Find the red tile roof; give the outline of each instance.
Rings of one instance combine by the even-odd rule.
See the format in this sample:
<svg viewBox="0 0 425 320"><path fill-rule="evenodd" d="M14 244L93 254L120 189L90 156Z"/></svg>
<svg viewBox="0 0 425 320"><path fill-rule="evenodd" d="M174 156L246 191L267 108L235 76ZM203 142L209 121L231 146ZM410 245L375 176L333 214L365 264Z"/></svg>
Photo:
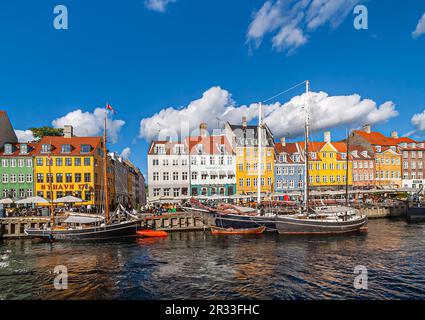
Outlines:
<svg viewBox="0 0 425 320"><path fill-rule="evenodd" d="M42 146L44 144L52 144L51 156L75 156L94 155L95 151L100 145L103 139L102 137L77 137L67 138L60 136L44 136L41 140L37 145L35 153L37 155L47 155L41 152ZM71 145L71 153L61 153L61 146L66 144ZM91 151L87 153L81 153L81 145L85 144L90 145L91 147Z"/></svg>
<svg viewBox="0 0 425 320"><path fill-rule="evenodd" d="M297 145L297 143L286 143L283 147L281 142L277 142L276 144L275 142L275 147L278 154L283 153L292 154L298 152Z"/></svg>
<svg viewBox="0 0 425 320"><path fill-rule="evenodd" d="M4 154L4 147L0 149L0 156L3 157L18 157L32 156L35 154L36 148L38 143L11 143L12 145L12 154ZM21 154L20 151L20 146L26 144L28 147L28 153L24 154Z"/></svg>
<svg viewBox="0 0 425 320"><path fill-rule="evenodd" d="M174 153L174 146L177 145L182 145L184 146L184 150L183 154L187 154L187 148L185 144L181 142L160 141L159 141L152 141L149 148L148 153L148 155L153 155L155 154L154 149L155 151L155 146L160 145L164 145L165 147L166 155L176 154L178 153Z"/></svg>
<svg viewBox="0 0 425 320"><path fill-rule="evenodd" d="M368 133L364 131L359 130L355 130L354 133L355 133L362 137L366 140L372 145L391 146L395 146L399 144L400 143L407 142L405 143L415 142L413 139L406 137L397 138L387 137L382 134L383 133L378 132L374 132Z"/></svg>
<svg viewBox="0 0 425 320"><path fill-rule="evenodd" d="M206 137L198 136L196 137L187 137L186 142L189 147L190 154L198 154L197 145L203 145L203 154L214 154L218 155L221 154L220 147L222 145L224 145L224 154L235 154L232 147L228 140L225 136L208 136Z"/></svg>

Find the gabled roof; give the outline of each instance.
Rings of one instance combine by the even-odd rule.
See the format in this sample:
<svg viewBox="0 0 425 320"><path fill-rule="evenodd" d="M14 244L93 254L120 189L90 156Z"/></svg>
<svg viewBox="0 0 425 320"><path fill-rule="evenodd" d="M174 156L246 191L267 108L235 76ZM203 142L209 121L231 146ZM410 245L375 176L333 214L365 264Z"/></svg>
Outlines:
<svg viewBox="0 0 425 320"><path fill-rule="evenodd" d="M335 149L336 154L337 152L336 159L339 160L345 160L345 158L342 158L340 154L346 154L347 152L347 146L345 142L309 142L308 146L309 148L309 153L314 152L321 152L323 148L327 145L329 145ZM305 150L305 142L299 142L298 144L301 150ZM316 159L321 160L320 156L318 155ZM351 155L349 155L349 160L351 157Z"/></svg>
<svg viewBox="0 0 425 320"><path fill-rule="evenodd" d="M74 137L68 138L61 136L44 136L37 145L35 153L37 155L47 155L41 152L43 144L52 144L51 156L77 156L94 155L95 151L100 145L102 141L102 137ZM61 146L67 144L71 145L71 153L61 153ZM86 144L91 146L91 151L87 153L81 153L81 146Z"/></svg>
<svg viewBox="0 0 425 320"><path fill-rule="evenodd" d="M370 143L371 145L390 146L395 146L399 144L400 143L407 142L405 143L415 142L413 139L406 137L395 138L389 137L384 136L382 133L378 132L372 132L368 133L364 131L360 130L355 130L354 133L360 136Z"/></svg>
<svg viewBox="0 0 425 320"><path fill-rule="evenodd" d="M4 154L4 149L6 148L2 147L0 150L0 157L19 157L32 156L35 154L37 143L10 143L12 146L12 154ZM20 152L20 146L23 145L27 145L28 147L28 153L22 154ZM8 144L7 142L5 145Z"/></svg>
<svg viewBox="0 0 425 320"><path fill-rule="evenodd" d="M254 147L258 146L258 126L250 125L235 125L228 123L226 124L229 126L236 138L236 145L239 147ZM264 124L262 129L266 132L267 147L272 147L274 144L273 134L266 124Z"/></svg>
<svg viewBox="0 0 425 320"><path fill-rule="evenodd" d="M203 150L202 154L206 154L217 155L222 154L220 150L220 146L224 144L224 154L231 155L235 154L234 150L228 140L225 136L208 136L206 137L199 136L195 137L186 137L186 144L188 145L190 154L193 155L198 155L198 145L202 145Z"/></svg>
<svg viewBox="0 0 425 320"><path fill-rule="evenodd" d="M361 146L357 145L350 145L349 148L353 160L369 160L373 159L373 157L367 149ZM366 157L361 153L363 152L367 152L367 156ZM357 151L357 155L352 154L354 153L352 152Z"/></svg>
<svg viewBox="0 0 425 320"><path fill-rule="evenodd" d="M297 147L297 143L296 142L290 143L285 143L285 146L283 146L281 142L276 142L275 144L276 152L279 154L283 153L290 154L298 153L299 151Z"/></svg>

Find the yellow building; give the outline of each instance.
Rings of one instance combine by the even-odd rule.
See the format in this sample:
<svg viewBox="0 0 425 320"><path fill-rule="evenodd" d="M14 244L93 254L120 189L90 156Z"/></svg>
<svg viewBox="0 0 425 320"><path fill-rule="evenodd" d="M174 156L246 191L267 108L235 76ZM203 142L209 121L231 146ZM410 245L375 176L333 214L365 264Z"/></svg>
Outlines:
<svg viewBox="0 0 425 320"><path fill-rule="evenodd" d="M103 203L104 191L102 187L103 183L103 139L100 137L73 137L72 130L63 137L46 137L42 138L35 153L35 194L49 200L71 195L85 200L84 205L99 205Z"/></svg>
<svg viewBox="0 0 425 320"><path fill-rule="evenodd" d="M349 156L349 161L346 160L346 144L343 142L330 142L330 133L326 133L327 137L327 142L309 142L309 181L311 187L319 188L342 189L346 186L347 172L347 163L348 165L348 185L352 187L352 165L351 156ZM300 141L299 145L304 155L305 143Z"/></svg>
<svg viewBox="0 0 425 320"><path fill-rule="evenodd" d="M238 194L250 194L257 193L258 187L258 167L259 163L258 152L258 126L248 126L244 118L241 125L231 125L227 123L225 129L227 137L232 143L233 148L235 148L236 158L236 190ZM274 159L275 153L272 133L265 124L262 130L262 141L261 182L261 193L272 193L274 188Z"/></svg>
<svg viewBox="0 0 425 320"><path fill-rule="evenodd" d="M377 187L399 188L402 186L401 167L401 153L398 152L395 146L390 147L374 146L375 152L375 168L376 176L375 183Z"/></svg>

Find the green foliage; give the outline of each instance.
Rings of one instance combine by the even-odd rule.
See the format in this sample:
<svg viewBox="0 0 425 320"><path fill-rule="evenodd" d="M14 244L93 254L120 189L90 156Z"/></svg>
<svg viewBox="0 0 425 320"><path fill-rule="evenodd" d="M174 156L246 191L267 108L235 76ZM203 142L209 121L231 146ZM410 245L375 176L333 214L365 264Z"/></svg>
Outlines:
<svg viewBox="0 0 425 320"><path fill-rule="evenodd" d="M63 128L54 128L46 126L42 127L36 128L30 128L31 132L32 131L35 138L38 141L45 136L63 136Z"/></svg>

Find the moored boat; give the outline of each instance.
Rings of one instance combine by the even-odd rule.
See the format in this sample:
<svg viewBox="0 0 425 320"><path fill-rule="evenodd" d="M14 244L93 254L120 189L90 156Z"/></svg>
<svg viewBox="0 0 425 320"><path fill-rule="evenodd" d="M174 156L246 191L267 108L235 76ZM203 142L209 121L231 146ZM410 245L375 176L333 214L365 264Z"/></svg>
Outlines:
<svg viewBox="0 0 425 320"><path fill-rule="evenodd" d="M146 229L148 230L140 230L136 232L137 234L138 235L144 237L167 237L168 235L168 233L164 231L156 230L152 230Z"/></svg>
<svg viewBox="0 0 425 320"><path fill-rule="evenodd" d="M211 229L211 233L214 235L256 235L261 234L265 231L266 227L265 226L261 226L256 228L243 229L225 228L216 227L212 226Z"/></svg>

